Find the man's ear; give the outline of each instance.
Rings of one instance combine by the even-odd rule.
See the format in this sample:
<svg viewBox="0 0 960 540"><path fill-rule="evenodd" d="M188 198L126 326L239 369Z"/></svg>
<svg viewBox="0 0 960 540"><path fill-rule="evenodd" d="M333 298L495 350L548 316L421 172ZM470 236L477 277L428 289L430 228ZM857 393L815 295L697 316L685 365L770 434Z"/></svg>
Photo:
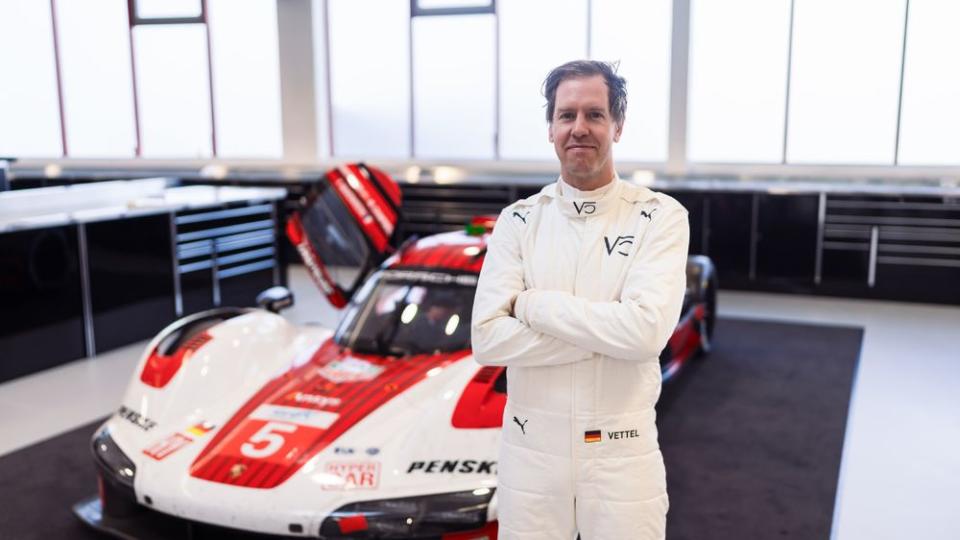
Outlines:
<svg viewBox="0 0 960 540"><path fill-rule="evenodd" d="M613 137L613 141L618 143L621 136L623 128L623 123L621 122L619 123L618 123Z"/></svg>
<svg viewBox="0 0 960 540"><path fill-rule="evenodd" d="M551 143L555 142L554 141L554 136L552 130L552 123L548 123L548 141Z"/></svg>

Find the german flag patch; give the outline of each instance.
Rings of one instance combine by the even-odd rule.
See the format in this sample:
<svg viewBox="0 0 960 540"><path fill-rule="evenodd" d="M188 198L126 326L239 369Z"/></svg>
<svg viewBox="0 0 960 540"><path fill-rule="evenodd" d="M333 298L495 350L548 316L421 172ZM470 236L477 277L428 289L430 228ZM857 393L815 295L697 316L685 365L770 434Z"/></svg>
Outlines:
<svg viewBox="0 0 960 540"><path fill-rule="evenodd" d="M591 430L589 431L585 431L584 436L584 443L593 443L601 441L601 430Z"/></svg>

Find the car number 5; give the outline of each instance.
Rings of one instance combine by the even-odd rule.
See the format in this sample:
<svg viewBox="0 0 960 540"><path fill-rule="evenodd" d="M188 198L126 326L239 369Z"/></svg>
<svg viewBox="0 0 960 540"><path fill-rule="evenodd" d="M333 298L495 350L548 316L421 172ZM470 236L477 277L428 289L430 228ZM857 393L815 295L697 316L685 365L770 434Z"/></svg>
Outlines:
<svg viewBox="0 0 960 540"><path fill-rule="evenodd" d="M297 430L297 425L275 422L269 422L264 425L246 442L241 445L241 452L244 456L252 458L265 458L272 455L282 448L285 442L284 433L292 433ZM266 443L265 445L257 447L261 443Z"/></svg>

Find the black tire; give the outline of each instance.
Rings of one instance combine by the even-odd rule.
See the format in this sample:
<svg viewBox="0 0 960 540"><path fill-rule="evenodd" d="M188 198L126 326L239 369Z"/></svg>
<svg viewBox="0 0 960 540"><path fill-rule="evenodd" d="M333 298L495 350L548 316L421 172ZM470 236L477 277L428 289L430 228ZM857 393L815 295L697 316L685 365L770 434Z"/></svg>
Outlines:
<svg viewBox="0 0 960 540"><path fill-rule="evenodd" d="M705 308L705 314L700 323L699 334L700 332L700 350L703 355L709 354L713 346L713 337L716 320L717 308L717 300L718 280L715 273L710 276L706 289L703 293Z"/></svg>

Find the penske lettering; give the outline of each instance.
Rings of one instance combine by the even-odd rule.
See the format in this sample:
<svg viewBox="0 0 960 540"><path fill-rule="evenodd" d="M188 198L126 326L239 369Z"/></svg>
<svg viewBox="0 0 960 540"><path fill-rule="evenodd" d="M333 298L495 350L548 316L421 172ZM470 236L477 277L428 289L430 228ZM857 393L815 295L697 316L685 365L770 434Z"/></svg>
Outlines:
<svg viewBox="0 0 960 540"><path fill-rule="evenodd" d="M430 474L441 473L453 474L457 473L468 474L472 473L481 474L496 474L496 461L492 460L435 460L431 461L415 461L410 464L407 473L410 474L417 472Z"/></svg>

